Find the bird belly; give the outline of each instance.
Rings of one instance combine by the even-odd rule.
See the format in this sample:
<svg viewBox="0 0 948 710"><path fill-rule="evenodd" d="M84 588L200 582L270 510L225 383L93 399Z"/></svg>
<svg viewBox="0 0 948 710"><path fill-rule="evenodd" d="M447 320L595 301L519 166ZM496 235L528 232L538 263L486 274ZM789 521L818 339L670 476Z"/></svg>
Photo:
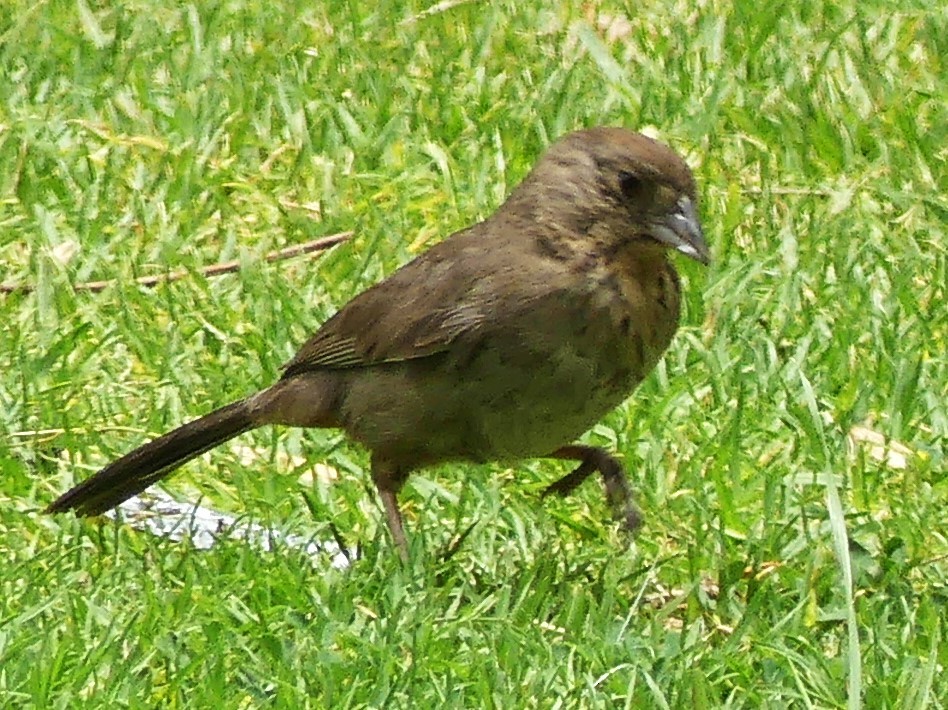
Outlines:
<svg viewBox="0 0 948 710"><path fill-rule="evenodd" d="M576 439L628 396L654 362L642 362L643 347L617 332L608 321L576 321L575 332L546 331L542 327L494 334L455 352L373 368L351 379L343 415L346 431L376 454L402 463L408 468L451 460L489 461L543 456Z"/></svg>

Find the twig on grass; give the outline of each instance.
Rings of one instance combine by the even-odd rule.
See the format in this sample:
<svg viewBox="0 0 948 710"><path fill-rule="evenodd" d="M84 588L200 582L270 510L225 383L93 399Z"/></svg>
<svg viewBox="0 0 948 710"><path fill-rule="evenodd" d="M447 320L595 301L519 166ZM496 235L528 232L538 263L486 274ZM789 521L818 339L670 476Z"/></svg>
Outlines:
<svg viewBox="0 0 948 710"><path fill-rule="evenodd" d="M352 236L353 231L347 231L270 252L263 258L268 262L275 262L307 254L321 252L347 240ZM141 286L150 287L187 278L193 272L186 270L177 270L169 273L136 278L135 283ZM210 277L239 271L241 264L239 260L214 264L198 269L197 273ZM84 282L73 285L75 291L100 292L119 283L118 278L100 281ZM36 287L28 284L0 284L0 293L31 293Z"/></svg>

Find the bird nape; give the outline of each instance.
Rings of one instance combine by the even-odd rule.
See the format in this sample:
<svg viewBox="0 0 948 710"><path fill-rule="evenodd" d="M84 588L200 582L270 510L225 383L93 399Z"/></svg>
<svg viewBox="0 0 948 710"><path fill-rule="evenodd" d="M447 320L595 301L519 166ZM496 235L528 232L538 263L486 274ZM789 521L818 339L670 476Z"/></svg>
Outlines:
<svg viewBox="0 0 948 710"><path fill-rule="evenodd" d="M327 321L285 366L282 379L262 391L215 410L131 451L61 496L46 510L96 516L144 490L188 461L242 433L266 425L340 428L371 452L371 474L382 501L393 540L404 558L409 551L396 496L411 472L421 467L456 461L502 461L546 457L578 461L577 469L549 486L546 492L566 495L595 471L602 476L609 505L628 529L641 524L622 465L604 449L576 444L574 440L625 399L653 368L672 339L679 320L679 278L667 255L675 251L707 265L710 255L698 219L695 181L686 163L667 145L625 129L600 127L571 133L553 144L509 198L487 219L452 235L352 299Z"/></svg>

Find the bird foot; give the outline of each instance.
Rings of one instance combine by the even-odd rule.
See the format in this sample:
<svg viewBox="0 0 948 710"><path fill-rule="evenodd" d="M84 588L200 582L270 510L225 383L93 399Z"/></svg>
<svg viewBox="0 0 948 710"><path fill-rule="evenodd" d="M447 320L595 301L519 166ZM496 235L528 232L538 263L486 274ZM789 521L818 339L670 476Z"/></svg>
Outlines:
<svg viewBox="0 0 948 710"><path fill-rule="evenodd" d="M559 449L549 457L581 461L580 465L570 473L554 482L544 490L542 496L545 497L553 493L563 497L570 493L596 470L602 477L608 502L615 518L620 521L625 529L634 534L642 527L642 515L634 503L633 495L621 463L616 458L599 448L579 445L571 445Z"/></svg>

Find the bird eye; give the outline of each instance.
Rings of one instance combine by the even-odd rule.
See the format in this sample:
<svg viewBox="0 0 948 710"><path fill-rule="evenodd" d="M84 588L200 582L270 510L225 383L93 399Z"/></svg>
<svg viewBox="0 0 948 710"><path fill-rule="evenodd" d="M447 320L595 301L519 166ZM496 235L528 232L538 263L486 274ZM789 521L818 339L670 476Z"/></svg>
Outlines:
<svg viewBox="0 0 948 710"><path fill-rule="evenodd" d="M639 176L626 171L619 171L619 186L622 193L625 198L630 201L638 201L644 197L647 190L647 183Z"/></svg>

